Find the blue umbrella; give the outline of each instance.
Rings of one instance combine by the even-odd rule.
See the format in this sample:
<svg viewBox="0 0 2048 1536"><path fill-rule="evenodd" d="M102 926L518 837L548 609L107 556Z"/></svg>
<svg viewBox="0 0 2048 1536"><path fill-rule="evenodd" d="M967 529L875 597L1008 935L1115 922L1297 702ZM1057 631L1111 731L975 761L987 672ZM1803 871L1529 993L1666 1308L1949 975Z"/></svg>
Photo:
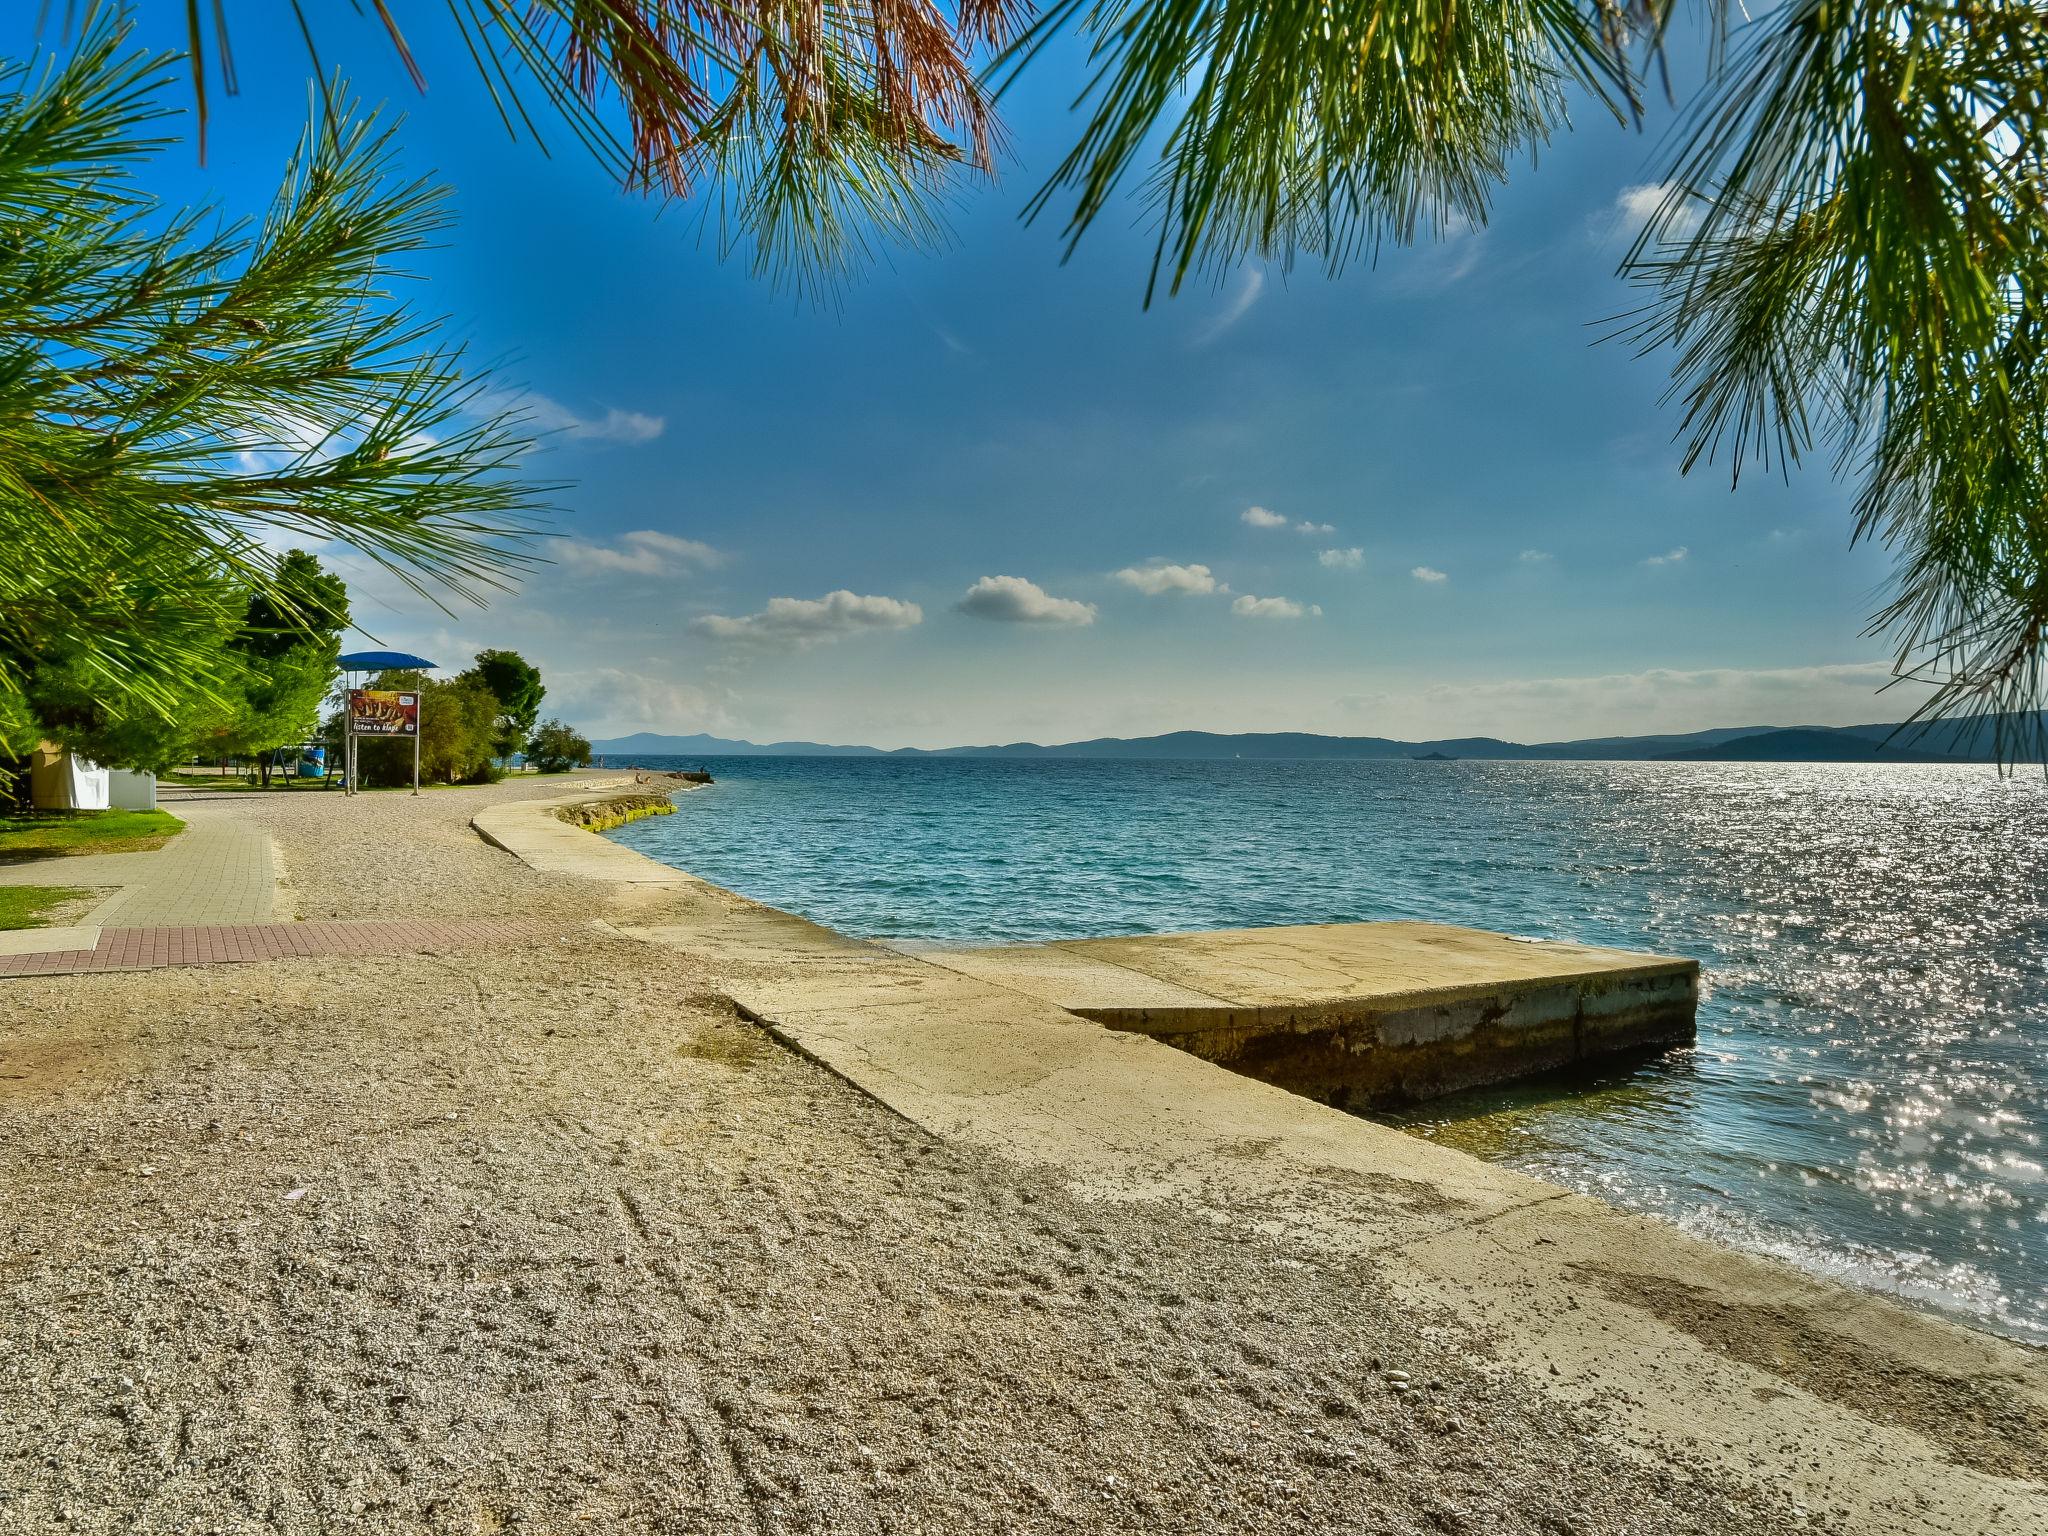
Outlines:
<svg viewBox="0 0 2048 1536"><path fill-rule="evenodd" d="M437 664L414 655L393 651L366 651L341 655L339 665L347 671L374 671L404 669L433 670Z"/></svg>

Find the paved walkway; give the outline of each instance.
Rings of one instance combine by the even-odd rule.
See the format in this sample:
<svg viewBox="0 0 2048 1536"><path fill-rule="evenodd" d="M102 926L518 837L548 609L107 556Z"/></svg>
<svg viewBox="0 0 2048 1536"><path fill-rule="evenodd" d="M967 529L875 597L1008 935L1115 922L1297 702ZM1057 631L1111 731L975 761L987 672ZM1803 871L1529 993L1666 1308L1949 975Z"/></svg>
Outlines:
<svg viewBox="0 0 2048 1536"><path fill-rule="evenodd" d="M486 841L545 873L620 885L704 888L706 883L695 876L649 859L630 849L560 819L555 810L604 798L593 792L596 786L583 786L572 792L545 800L513 801L483 809L471 821L472 828ZM679 794L702 787L696 784L663 784L657 792Z"/></svg>
<svg viewBox="0 0 2048 1536"><path fill-rule="evenodd" d="M0 884L120 889L80 921L90 926L134 928L264 923L292 915L278 910L279 865L271 837L220 810L166 797L165 806L187 821L187 827L161 849L147 852L79 855L0 865Z"/></svg>
<svg viewBox="0 0 2048 1536"><path fill-rule="evenodd" d="M502 942L527 942L560 926L517 919L407 920L321 921L262 924L138 927L62 930L66 935L90 934L93 940L67 949L15 954L0 953L0 977L36 976L264 961L290 957L336 955L380 955L413 953Z"/></svg>

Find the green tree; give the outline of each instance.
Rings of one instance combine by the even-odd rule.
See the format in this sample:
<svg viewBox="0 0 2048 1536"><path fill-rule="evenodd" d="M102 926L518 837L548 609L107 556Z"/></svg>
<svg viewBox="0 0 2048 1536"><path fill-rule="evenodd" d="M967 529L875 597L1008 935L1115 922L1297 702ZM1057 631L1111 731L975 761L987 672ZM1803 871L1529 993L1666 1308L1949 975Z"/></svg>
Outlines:
<svg viewBox="0 0 2048 1536"><path fill-rule="evenodd" d="M351 621L345 585L306 551L289 550L277 566L274 588L252 594L242 628L228 643L240 663L227 723L201 744L207 754L257 758L263 785L270 783L276 749L305 741L318 727L321 707L339 675L340 635Z"/></svg>
<svg viewBox="0 0 2048 1536"><path fill-rule="evenodd" d="M525 745L526 760L540 773L556 773L588 765L593 751L589 741L558 719L551 719L538 727Z"/></svg>
<svg viewBox="0 0 2048 1536"><path fill-rule="evenodd" d="M107 659L90 638L54 632L45 636L25 666L20 650L7 657L0 641L0 667L14 663L13 732L0 732L0 756L20 760L40 739L50 739L97 763L159 770L189 755L196 743L229 727L240 669L231 648L248 595L210 563L192 553L166 549L138 565L125 594L130 622L138 629L156 628L173 635L185 655L207 658L203 676L165 677L150 709L109 709ZM7 701L0 701L0 722L9 718ZM0 549L0 567L7 563L7 552Z"/></svg>
<svg viewBox="0 0 2048 1536"><path fill-rule="evenodd" d="M346 588L310 555L292 550L280 561L276 589L249 594L214 571L186 572L177 589L193 608L190 633L208 650L207 684L183 687L172 710L111 713L102 708L90 659L54 651L24 676L27 703L43 734L98 762L160 770L193 755L260 756L281 745L304 740L318 725L320 707L336 677L340 630L349 622ZM242 598L239 624L233 618L237 595Z"/></svg>
<svg viewBox="0 0 2048 1536"><path fill-rule="evenodd" d="M269 658L286 655L311 643L331 644L338 653L340 636L352 622L347 590L342 580L323 568L315 556L297 548L288 550L277 563L271 586L252 594L235 647L247 655Z"/></svg>
<svg viewBox="0 0 2048 1536"><path fill-rule="evenodd" d="M373 688L417 692L420 696L419 764L421 783L487 782L500 777L493 761L498 701L468 672L449 680L431 680L418 671L396 670L376 674L368 685ZM410 738L357 738L359 781L374 788L410 784L413 770L414 744Z"/></svg>
<svg viewBox="0 0 2048 1536"><path fill-rule="evenodd" d="M1151 202L1157 233L1146 298L1251 259L1343 266L1380 248L1483 222L1510 166L1567 127L1575 93L1621 122L1643 121L1655 84L1673 93L1664 39L1688 21L1707 36L1702 84L1680 103L1663 207L1624 264L1645 298L1615 332L1669 362L1691 467L1720 457L1732 476L1825 453L1860 484L1853 537L1880 539L1896 553L1896 590L1872 622L1896 646L1896 671L1937 685L1930 711L1995 714L2005 751L2044 748L2036 706L2048 695L2048 388L2041 383L2048 281L2048 27L2024 0L1786 0L1755 13L1724 0L1359 0L1050 0L1038 17L1012 0L956 0L950 7L784 6L753 0L707 8L682 0L539 0L472 32L463 0L448 4L488 81L528 77L630 184L673 194L707 190L726 225L753 236L761 264L812 275L842 267L881 239L929 235L952 167L988 164L989 108L966 60L995 49L1004 84L1071 33L1087 46L1076 141L1027 211L1063 208L1070 245L1135 187ZM220 46L195 5L188 10L195 59ZM617 102L627 131L610 135L602 109Z"/></svg>
<svg viewBox="0 0 2048 1536"><path fill-rule="evenodd" d="M533 730L546 691L539 670L513 650L489 649L477 653L468 675L474 675L498 702L494 750L501 761L509 758Z"/></svg>
<svg viewBox="0 0 2048 1536"><path fill-rule="evenodd" d="M139 747L115 754L109 739L176 736L201 709L231 704L246 651L225 644L246 618L252 591L281 609L294 605L269 534L348 543L424 590L480 597L515 572L537 491L511 472L526 441L506 417L475 411L480 383L461 373L459 352L389 295L404 258L447 226L443 191L395 178L390 135L330 90L261 225L232 224L210 208L162 215L136 174L161 141L160 91L181 61L137 55L112 8L94 7L68 60L41 67L0 63L0 752L20 753L46 735L101 755L140 761Z"/></svg>

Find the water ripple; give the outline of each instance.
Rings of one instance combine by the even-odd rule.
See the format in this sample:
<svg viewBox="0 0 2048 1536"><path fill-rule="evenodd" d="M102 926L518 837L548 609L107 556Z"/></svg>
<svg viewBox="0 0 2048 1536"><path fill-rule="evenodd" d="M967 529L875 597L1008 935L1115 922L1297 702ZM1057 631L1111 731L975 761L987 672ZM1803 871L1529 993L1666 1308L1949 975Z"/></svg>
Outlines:
<svg viewBox="0 0 2048 1536"><path fill-rule="evenodd" d="M1717 1237L2048 1344L2048 901L2048 794L2039 780L2000 781L1986 769L1797 765L722 759L719 785L684 799L680 814L622 828L620 841L755 897L863 936L985 943L1269 924L1414 918L1691 955L1706 967L1698 1048L1572 1085L1540 1084L1459 1096L1396 1119L1414 1131Z"/></svg>

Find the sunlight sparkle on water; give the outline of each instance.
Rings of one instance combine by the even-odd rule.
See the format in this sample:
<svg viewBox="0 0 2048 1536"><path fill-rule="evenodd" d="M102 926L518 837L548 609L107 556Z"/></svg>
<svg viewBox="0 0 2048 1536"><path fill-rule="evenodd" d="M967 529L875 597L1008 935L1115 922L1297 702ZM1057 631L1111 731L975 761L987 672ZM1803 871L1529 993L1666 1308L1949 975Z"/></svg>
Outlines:
<svg viewBox="0 0 2048 1536"><path fill-rule="evenodd" d="M730 759L678 815L634 823L618 839L751 896L864 936L987 943L1269 924L1412 918L1693 956L1705 967L1698 1046L1574 1089L1525 1085L1437 1102L1398 1119L1418 1132L1722 1239L2048 1343L2048 1189L2041 1134L2048 1112L2048 792L2039 778L2001 780L1985 768L1813 765Z"/></svg>

